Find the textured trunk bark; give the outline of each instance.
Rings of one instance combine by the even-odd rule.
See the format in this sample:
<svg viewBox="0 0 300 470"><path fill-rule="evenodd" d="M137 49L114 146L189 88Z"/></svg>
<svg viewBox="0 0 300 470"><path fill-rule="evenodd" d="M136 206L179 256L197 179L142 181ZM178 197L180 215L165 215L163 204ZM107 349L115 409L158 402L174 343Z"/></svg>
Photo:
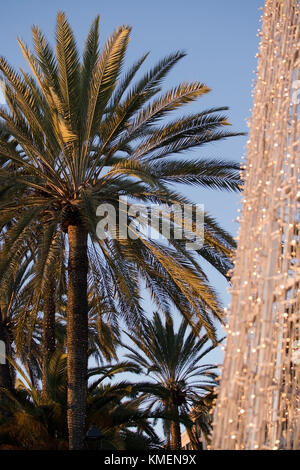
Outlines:
<svg viewBox="0 0 300 470"><path fill-rule="evenodd" d="M43 393L46 393L47 387L47 377L46 372L47 368L47 364L50 357L55 351L55 312L56 308L55 299L55 281L54 277L49 280L46 289L46 293L44 298L43 325L43 348L42 381Z"/></svg>
<svg viewBox="0 0 300 470"><path fill-rule="evenodd" d="M180 423L177 421L171 421L170 427L171 439L171 449L174 450L180 450L181 448L181 438ZM176 405L174 408L174 415L178 417L178 408Z"/></svg>
<svg viewBox="0 0 300 470"><path fill-rule="evenodd" d="M87 232L81 225L68 225L69 250L68 273L68 294L67 317L67 344L68 356L67 360L68 378L68 414L69 450L79 450L83 448L85 433L86 397L87 387L87 359L88 337L88 318L87 285L88 262L87 251Z"/></svg>

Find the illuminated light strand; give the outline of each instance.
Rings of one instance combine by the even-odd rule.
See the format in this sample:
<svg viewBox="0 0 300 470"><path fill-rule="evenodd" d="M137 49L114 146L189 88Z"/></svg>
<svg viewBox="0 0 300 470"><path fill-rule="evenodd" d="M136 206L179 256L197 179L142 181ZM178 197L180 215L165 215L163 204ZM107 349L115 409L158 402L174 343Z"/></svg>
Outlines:
<svg viewBox="0 0 300 470"><path fill-rule="evenodd" d="M258 69L256 79L247 162L243 158L245 185L241 214L238 247L235 259L232 281L232 303L228 312L227 337L220 389L214 415L214 429L211 449L269 449L300 449L300 239L300 121L300 88L297 101L293 98L295 81L300 80L300 7L298 0L267 0L262 18L261 42L258 56Z"/></svg>

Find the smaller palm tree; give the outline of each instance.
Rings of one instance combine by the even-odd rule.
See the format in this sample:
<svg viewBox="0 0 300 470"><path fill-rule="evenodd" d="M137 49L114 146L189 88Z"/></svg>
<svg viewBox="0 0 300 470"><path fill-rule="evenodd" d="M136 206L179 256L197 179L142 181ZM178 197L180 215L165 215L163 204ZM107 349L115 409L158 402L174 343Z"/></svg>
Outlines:
<svg viewBox="0 0 300 470"><path fill-rule="evenodd" d="M0 389L8 399L0 401L0 410L5 411L5 418L0 418L0 450L61 450L68 449L67 405L67 362L66 355L59 347L47 362L46 370L47 378L46 382L47 390L37 389L29 375L15 362L11 359L11 363L18 373L17 387L13 390ZM160 441L148 419L147 413L140 408L141 398L137 398L137 391L135 385L127 381L123 381L111 383L109 379L114 379L118 374L126 372L139 373L140 367L127 361L115 364L91 368L88 372L89 384L87 398L87 429L93 423L103 435L103 448L124 450L133 448L142 449L159 446Z"/></svg>
<svg viewBox="0 0 300 470"><path fill-rule="evenodd" d="M23 320L28 310L28 304L32 294L30 291L30 258L24 258L21 263L12 270L8 271L5 276L5 280L2 279L2 283L0 289L0 340L4 342L5 346L5 352L7 357L20 357L18 348L20 342L22 342L24 351L26 348L26 327ZM13 388L14 380L14 370L6 359L4 363L0 365L0 386L9 389ZM24 363L25 369L32 358L29 352ZM2 250L0 250L0 260L2 256ZM22 327L22 331L20 331L20 324ZM1 237L1 244L4 238ZM0 397L4 394L0 393Z"/></svg>
<svg viewBox="0 0 300 470"><path fill-rule="evenodd" d="M186 320L182 321L176 333L173 322L170 314L165 314L165 321L162 320L159 314L155 313L152 321L145 319L141 327L131 334L126 333L134 345L123 344L125 348L131 352L125 356L140 366L151 380L139 385L139 390L144 393L144 398L148 403L148 410L154 409L156 416L164 416L164 429L167 441L167 446L178 451L181 447L181 437L180 422L184 423L186 427L192 428L193 422L190 418L190 411L199 400L212 392L217 383L217 365L203 363L203 358L216 347L218 343L212 344L207 335L199 336L192 330L188 332L189 325Z"/></svg>

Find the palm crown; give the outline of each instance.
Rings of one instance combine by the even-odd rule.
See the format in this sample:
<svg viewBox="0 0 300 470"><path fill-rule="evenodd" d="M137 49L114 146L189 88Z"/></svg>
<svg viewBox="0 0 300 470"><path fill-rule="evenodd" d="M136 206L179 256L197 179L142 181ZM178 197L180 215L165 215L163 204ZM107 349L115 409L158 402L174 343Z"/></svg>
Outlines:
<svg viewBox="0 0 300 470"><path fill-rule="evenodd" d="M34 76L21 71L18 75L1 57L0 68L6 80L6 97L11 113L1 108L0 113L10 132L19 144L18 150L4 139L0 140L1 159L4 163L1 175L3 195L7 196L2 206L2 226L9 221L18 219L10 233L2 264L2 275L21 249L23 240L32 230L32 226L38 218L46 227L40 245L45 249L40 261L46 264L56 256L58 244L52 244L58 227L66 232L71 224L83 223L95 238L95 215L98 204L109 202L117 207L123 195L145 202L164 204L190 202L183 195L170 189L169 183L188 183L235 190L240 186L239 168L236 163L210 160L179 160L173 158L180 152L213 141L236 135L219 129L228 124L226 116L218 113L227 108L214 108L161 125L160 120L169 112L207 93L209 89L201 83L182 84L156 99L152 99L160 90L160 85L167 72L185 55L178 52L164 59L128 91L129 86L146 57L142 57L123 78L119 79L131 28L121 26L107 42L102 53L98 52L98 17L94 23L88 36L82 62L80 62L73 35L64 15L59 12L57 22L57 38L56 58L39 28L33 28L35 55L19 40L22 49ZM171 280L176 276L181 289L191 302L193 295L180 279L186 277L189 269L190 283L196 286L204 307L218 316L220 311L199 264L182 249L183 243L172 241L175 249L171 251L152 241L140 239L134 242L105 240L100 242L103 258L119 258L115 276L119 277L123 267L121 261L126 256L128 262L146 261L148 283L153 276L149 275L149 260L156 264L153 268L164 272ZM206 215L205 224L205 244L200 254L225 274L230 266L228 259L235 244L230 236L217 225L213 219ZM209 330L208 316L192 302L195 309ZM48 275L43 265L40 271ZM130 292L135 291L131 281Z"/></svg>
<svg viewBox="0 0 300 470"><path fill-rule="evenodd" d="M207 335L199 336L192 331L188 332L188 323L183 319L176 332L171 316L167 313L164 323L157 312L151 320L145 320L142 326L133 333L127 335L133 343L132 345L124 344L125 348L131 352L126 356L140 366L152 381L141 384L141 388L150 402L149 406L168 412L174 418L171 422L171 426L168 425L169 421L165 422L166 435L171 428L171 448L176 449L181 449L180 429L178 421L179 417L187 421L191 408L199 402L202 397L211 393L216 385L217 371L217 366L202 361L217 345L211 344Z"/></svg>

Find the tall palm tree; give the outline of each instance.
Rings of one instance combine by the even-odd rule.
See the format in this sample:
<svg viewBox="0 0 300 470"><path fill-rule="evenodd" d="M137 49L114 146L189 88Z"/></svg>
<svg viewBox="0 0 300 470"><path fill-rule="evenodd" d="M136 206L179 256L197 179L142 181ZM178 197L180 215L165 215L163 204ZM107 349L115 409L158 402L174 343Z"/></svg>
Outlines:
<svg viewBox="0 0 300 470"><path fill-rule="evenodd" d="M182 152L210 142L237 135L223 129L229 124L223 112L228 108L213 108L165 123L162 119L170 112L197 99L210 90L200 82L184 83L159 96L162 80L185 53L177 52L166 57L134 84L132 82L147 55L138 60L125 75L121 74L131 28L123 25L113 33L99 54L99 17L94 21L87 38L82 61L79 56L73 33L63 13L59 12L56 20L56 55L38 27L33 28L34 53L19 39L20 46L33 74L14 71L4 58L0 58L0 70L5 81L6 101L10 110L1 107L0 115L19 147L15 149L0 137L0 154L2 159L13 164L13 172L6 163L0 172L2 195L0 224L5 224L17 217L17 221L8 232L9 239L5 247L5 257L0 267L0 276L21 254L25 243L37 221L43 225L44 237L42 261L47 262L57 226L67 234L68 246L67 331L68 365L68 421L71 450L83 447L87 381L88 313L87 282L89 265L88 252L94 250L102 276L110 277L114 290L103 295L117 296L122 307L121 312L130 323L143 317L138 286L141 275L145 279L157 302L165 306L165 290L184 316L192 322L205 325L210 335L214 336L213 317L220 319L222 314L215 292L211 288L196 256L185 249L184 241L171 240L169 247L155 240L147 240L140 236L135 240L122 240L117 229L115 238L100 240L96 237L95 215L98 204L109 203L117 208L125 196L141 203L172 204L190 201L169 186L174 183L196 184L211 188L238 190L240 184L239 167L236 163L204 159L178 159ZM225 274L231 265L229 258L235 245L231 237L218 226L212 218L205 216L205 243L199 254ZM131 310L125 310L129 302Z"/></svg>
<svg viewBox="0 0 300 470"><path fill-rule="evenodd" d="M202 336L195 335L194 331L187 332L188 324L186 320L182 321L176 333L171 315L167 314L164 323L159 314L155 313L152 321L145 319L142 326L132 333L126 333L134 345L123 344L125 348L131 352L126 356L139 365L151 380L147 382L139 384L140 390L144 392L150 401L150 408L155 407L169 415L169 419L165 421L165 431L167 438L171 433L171 450L181 450L181 441L180 420L184 419L188 424L190 411L204 396L210 394L217 383L217 366L203 362L204 357L215 348L217 344L209 344L209 338L206 334Z"/></svg>

